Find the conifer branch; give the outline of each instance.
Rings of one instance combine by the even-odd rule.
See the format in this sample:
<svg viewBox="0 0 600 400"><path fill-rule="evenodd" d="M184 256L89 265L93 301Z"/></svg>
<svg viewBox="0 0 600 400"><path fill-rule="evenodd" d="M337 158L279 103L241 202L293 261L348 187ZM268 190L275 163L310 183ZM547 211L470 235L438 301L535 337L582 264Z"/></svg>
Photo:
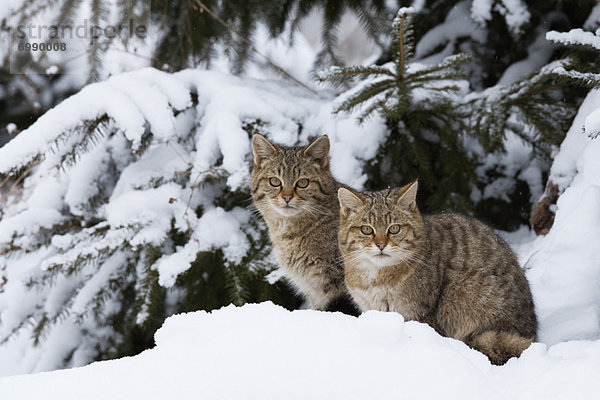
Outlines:
<svg viewBox="0 0 600 400"><path fill-rule="evenodd" d="M262 58L272 67L279 72L293 81L300 86L304 88L314 94L318 94L314 90L303 83L297 79L284 69L277 65L268 57L262 53L243 35L228 24L215 13L200 0L194 0L197 5L204 11L206 12L217 21L224 27L242 40L250 49Z"/></svg>
<svg viewBox="0 0 600 400"><path fill-rule="evenodd" d="M402 15L398 24L396 34L398 38L399 48L399 62L397 65L397 69L398 79L401 80L405 69L405 60L404 37L404 27L406 16Z"/></svg>

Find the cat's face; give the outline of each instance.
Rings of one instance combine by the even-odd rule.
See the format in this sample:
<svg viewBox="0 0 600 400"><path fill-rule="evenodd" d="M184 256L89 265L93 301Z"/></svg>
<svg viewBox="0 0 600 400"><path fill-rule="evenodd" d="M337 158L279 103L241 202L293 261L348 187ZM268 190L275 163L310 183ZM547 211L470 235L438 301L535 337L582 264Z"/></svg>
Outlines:
<svg viewBox="0 0 600 400"><path fill-rule="evenodd" d="M333 212L322 204L335 193L335 184L329 168L329 141L326 136L322 136L306 147L287 147L274 145L260 135L254 135L253 140L254 166L252 174L252 195L254 202L263 215L279 218L288 218L310 214L315 215Z"/></svg>
<svg viewBox="0 0 600 400"><path fill-rule="evenodd" d="M422 219L416 205L417 181L402 188L369 193L357 193L344 188L339 189L338 194L340 205L340 215L339 244L346 263L355 262L362 264L366 262L376 267L383 267L404 263L409 265L420 257L418 246L422 237L423 227Z"/></svg>

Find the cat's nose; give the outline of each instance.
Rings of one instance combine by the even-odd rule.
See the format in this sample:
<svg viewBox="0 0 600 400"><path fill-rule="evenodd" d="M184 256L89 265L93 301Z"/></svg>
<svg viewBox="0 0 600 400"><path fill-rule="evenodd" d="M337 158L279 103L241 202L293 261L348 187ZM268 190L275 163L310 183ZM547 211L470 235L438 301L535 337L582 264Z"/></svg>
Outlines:
<svg viewBox="0 0 600 400"><path fill-rule="evenodd" d="M286 203L289 203L291 200L293 196L291 195L282 195L283 198Z"/></svg>
<svg viewBox="0 0 600 400"><path fill-rule="evenodd" d="M379 249L382 250L385 248L386 244L387 243L378 243L376 244Z"/></svg>

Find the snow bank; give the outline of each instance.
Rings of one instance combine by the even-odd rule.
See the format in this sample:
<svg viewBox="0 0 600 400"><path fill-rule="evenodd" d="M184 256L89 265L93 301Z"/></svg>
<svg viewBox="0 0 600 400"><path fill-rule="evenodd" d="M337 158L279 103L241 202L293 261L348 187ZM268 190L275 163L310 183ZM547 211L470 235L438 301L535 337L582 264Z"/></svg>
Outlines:
<svg viewBox="0 0 600 400"><path fill-rule="evenodd" d="M554 225L547 236L538 238L530 245L529 256L525 265L532 288L540 327L539 335L541 340L550 344L565 340L581 338L586 339L596 339L600 337L600 248L597 241L600 233L600 141L591 139L582 133L582 127L587 116L600 108L600 98L597 91L592 91L585 100L554 161L550 178L564 192L557 201Z"/></svg>
<svg viewBox="0 0 600 400"><path fill-rule="evenodd" d="M525 269L531 286L539 323L538 339L550 345L561 341L577 339L600 339L600 248L597 241L600 236L600 153L600 143L583 132L591 117L600 111L600 92L592 89L582 104L553 162L549 180L558 186L561 195L556 205L554 225L546 236L523 240L519 246L520 260Z"/></svg>
<svg viewBox="0 0 600 400"><path fill-rule="evenodd" d="M430 399L542 399L589 398L600 391L600 342L570 342L547 348L542 344L535 344L518 359L511 360L503 367L492 366L484 356L456 340L441 337L425 324L404 321L398 313L368 312L357 318L341 314L307 310L290 312L269 302L236 308L231 306L210 313L198 312L170 317L155 335L157 347L134 357L96 363L82 368L30 375L0 378L0 393L6 399L133 399L329 399L392 399L407 398Z"/></svg>
<svg viewBox="0 0 600 400"><path fill-rule="evenodd" d="M577 172L578 165L578 161L588 145L593 141L583 133L585 124L587 117L600 107L600 91L596 90L591 90L580 107L578 113L573 121L572 125L567 133L558 153L555 157L550 173L549 180L558 185L560 192L564 191L572 182Z"/></svg>

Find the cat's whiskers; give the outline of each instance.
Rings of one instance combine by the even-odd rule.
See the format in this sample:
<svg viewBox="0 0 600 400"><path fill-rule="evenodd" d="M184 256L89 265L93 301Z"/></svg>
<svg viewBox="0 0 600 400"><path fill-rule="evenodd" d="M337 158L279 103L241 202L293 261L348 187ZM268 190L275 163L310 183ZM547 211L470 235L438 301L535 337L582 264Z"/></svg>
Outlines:
<svg viewBox="0 0 600 400"><path fill-rule="evenodd" d="M331 211L326 208L322 206L306 202L300 207L305 210L309 212L313 215L317 214L326 215L330 215Z"/></svg>
<svg viewBox="0 0 600 400"><path fill-rule="evenodd" d="M332 210L329 208L322 205L317 204L313 203L310 203L311 206L316 208L320 210L322 213L327 214L332 214L333 210Z"/></svg>
<svg viewBox="0 0 600 400"><path fill-rule="evenodd" d="M249 207L253 205L254 205L254 199L253 201L252 197L250 197L242 201L242 203L245 207Z"/></svg>
<svg viewBox="0 0 600 400"><path fill-rule="evenodd" d="M400 255L399 260L410 267L413 268L425 262L426 262L426 257L422 255L414 253L399 253Z"/></svg>
<svg viewBox="0 0 600 400"><path fill-rule="evenodd" d="M343 256L340 256L339 258L340 260L345 263L354 263L363 257L363 254L359 251L354 251L354 252L347 254L345 259Z"/></svg>
<svg viewBox="0 0 600 400"><path fill-rule="evenodd" d="M379 268L403 264L412 268L416 267L420 264L426 262L426 257L417 253L411 252L406 252L396 246L391 246L384 251L380 250L373 245L364 247L357 251L371 264ZM381 254L388 256L380 258L376 256ZM355 257L352 262L359 261L359 257Z"/></svg>
<svg viewBox="0 0 600 400"><path fill-rule="evenodd" d="M245 208L252 214L257 217L259 217L261 216L260 211L257 206L256 203L253 202Z"/></svg>
<svg viewBox="0 0 600 400"><path fill-rule="evenodd" d="M298 209L309 213L309 214L314 215L313 211L306 207L307 206L303 204L298 207Z"/></svg>
<svg viewBox="0 0 600 400"><path fill-rule="evenodd" d="M262 218L262 214L258 206L260 204L259 203L263 206L270 209L271 205L264 199L262 200L256 201L248 207L248 210L256 217Z"/></svg>
<svg viewBox="0 0 600 400"><path fill-rule="evenodd" d="M403 261L403 264L411 269L413 269L419 266L420 262L415 260L410 259L406 259L408 260Z"/></svg>

